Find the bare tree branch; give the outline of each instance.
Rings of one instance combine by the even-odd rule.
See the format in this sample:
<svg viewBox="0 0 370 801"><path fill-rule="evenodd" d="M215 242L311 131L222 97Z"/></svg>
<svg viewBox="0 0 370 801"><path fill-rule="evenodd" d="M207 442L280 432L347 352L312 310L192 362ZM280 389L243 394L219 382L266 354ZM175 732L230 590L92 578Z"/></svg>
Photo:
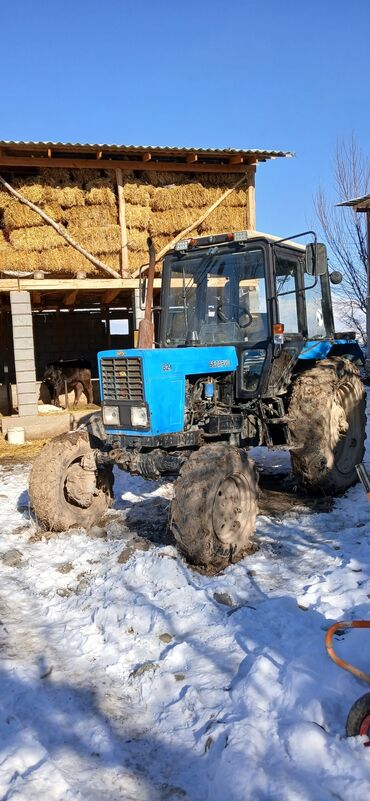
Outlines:
<svg viewBox="0 0 370 801"><path fill-rule="evenodd" d="M367 244L364 215L358 214L351 208L337 208L320 187L315 198L315 208L323 236L329 247L329 253L333 267L343 273L343 281L335 297L335 303L340 312L342 320L356 330L366 342L366 329L365 320L367 301ZM336 150L334 166L335 204L368 194L370 190L370 160L360 149L353 135L348 142L339 142Z"/></svg>

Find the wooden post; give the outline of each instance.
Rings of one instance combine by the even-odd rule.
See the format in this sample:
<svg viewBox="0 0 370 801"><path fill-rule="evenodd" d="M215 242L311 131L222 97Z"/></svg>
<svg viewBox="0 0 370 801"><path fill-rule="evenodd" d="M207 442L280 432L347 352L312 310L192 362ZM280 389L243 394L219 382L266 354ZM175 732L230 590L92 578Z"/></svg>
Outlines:
<svg viewBox="0 0 370 801"><path fill-rule="evenodd" d="M127 239L127 234L125 210L125 206L124 189L122 169L116 169L116 175L118 198L119 222L121 233L121 277L128 277L129 273Z"/></svg>
<svg viewBox="0 0 370 801"><path fill-rule="evenodd" d="M255 177L256 167L249 167L247 174L247 230L256 230L256 223L255 200Z"/></svg>

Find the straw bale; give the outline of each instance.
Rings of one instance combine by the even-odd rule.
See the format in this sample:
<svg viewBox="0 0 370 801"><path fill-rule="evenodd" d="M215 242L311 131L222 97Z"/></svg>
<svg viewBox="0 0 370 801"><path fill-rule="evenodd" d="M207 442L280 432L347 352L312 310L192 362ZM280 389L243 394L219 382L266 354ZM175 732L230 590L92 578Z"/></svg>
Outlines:
<svg viewBox="0 0 370 801"><path fill-rule="evenodd" d="M79 185L81 180L76 176L76 180L74 182L74 176L70 169L62 168L41 168L39 174L39 182L43 185L48 184L52 186L61 186L70 185L71 181Z"/></svg>
<svg viewBox="0 0 370 801"><path fill-rule="evenodd" d="M51 195L50 200L54 201L64 208L70 208L76 206L84 206L85 202L85 195L82 189L76 186L69 186L59 187L59 186L51 189Z"/></svg>
<svg viewBox="0 0 370 801"><path fill-rule="evenodd" d="M151 194L147 186L145 184L144 186L136 183L128 183L124 182L124 197L127 204L139 205L140 206L145 207L150 205Z"/></svg>
<svg viewBox="0 0 370 801"><path fill-rule="evenodd" d="M165 234L174 236L194 222L201 216L205 208L195 207L194 208L188 209L175 210L171 209L167 211L159 212L152 215L149 224L149 232L154 237L159 234Z"/></svg>
<svg viewBox="0 0 370 801"><path fill-rule="evenodd" d="M150 208L137 205L128 204L126 207L126 225L129 233L131 229L135 228L141 231L149 229L148 228L150 217Z"/></svg>
<svg viewBox="0 0 370 801"><path fill-rule="evenodd" d="M22 252L16 251L10 247L8 249L0 250L0 270L16 270L33 271L37 269L42 269L40 265L40 254L36 252Z"/></svg>
<svg viewBox="0 0 370 801"><path fill-rule="evenodd" d="M49 225L37 226L29 228L23 228L12 231L10 235L10 241L15 249L27 252L32 251L40 251L52 247L63 246L63 238Z"/></svg>
<svg viewBox="0 0 370 801"><path fill-rule="evenodd" d="M0 228L0 251L6 251L11 250L11 247L7 238L4 234L4 233Z"/></svg>
<svg viewBox="0 0 370 801"><path fill-rule="evenodd" d="M90 229L82 229L77 226L70 225L67 230L73 238L83 247L88 251L94 255L99 254L106 254L119 252L121 247L121 231L119 225L109 225L101 228L97 227Z"/></svg>
<svg viewBox="0 0 370 801"><path fill-rule="evenodd" d="M247 211L245 207L240 208L232 207L227 207L223 208L221 205L211 213L201 225L197 229L198 234L206 235L210 235L214 233L219 233L236 231L245 229L247 224Z"/></svg>
<svg viewBox="0 0 370 801"><path fill-rule="evenodd" d="M40 226L45 224L42 218L35 212L17 200L13 200L11 204L8 205L4 211L4 225L7 230L12 230L27 227ZM40 204L40 206L54 221L59 222L64 219L64 212L58 204L51 203L47 204Z"/></svg>
<svg viewBox="0 0 370 801"><path fill-rule="evenodd" d="M116 195L112 188L109 186L92 186L89 190L85 196L86 198L86 203L89 205L107 205L115 207L117 202Z"/></svg>
<svg viewBox="0 0 370 801"><path fill-rule="evenodd" d="M131 274L137 270L143 265L148 265L148 249L130 253L129 258L129 269Z"/></svg>
<svg viewBox="0 0 370 801"><path fill-rule="evenodd" d="M14 188L18 190L26 199L36 204L38 204L46 199L45 186L41 183L37 181L33 182L26 182L21 180L13 181Z"/></svg>
<svg viewBox="0 0 370 801"><path fill-rule="evenodd" d="M100 272L90 261L72 247L66 245L60 248L52 248L39 254L36 254L39 258L38 268L48 272L59 272L73 274L81 270L89 274L99 274Z"/></svg>
<svg viewBox="0 0 370 801"><path fill-rule="evenodd" d="M147 231L141 231L137 229L132 229L128 233L128 250L131 252L142 251L147 249L147 241L148 235Z"/></svg>
<svg viewBox="0 0 370 801"><path fill-rule="evenodd" d="M113 206L85 206L83 207L74 207L65 211L65 219L68 225L72 225L81 228L90 228L97 226L114 225L118 223L118 212Z"/></svg>
<svg viewBox="0 0 370 801"><path fill-rule="evenodd" d="M11 203L13 199L9 192L4 188L0 185L0 209L4 209L5 208Z"/></svg>

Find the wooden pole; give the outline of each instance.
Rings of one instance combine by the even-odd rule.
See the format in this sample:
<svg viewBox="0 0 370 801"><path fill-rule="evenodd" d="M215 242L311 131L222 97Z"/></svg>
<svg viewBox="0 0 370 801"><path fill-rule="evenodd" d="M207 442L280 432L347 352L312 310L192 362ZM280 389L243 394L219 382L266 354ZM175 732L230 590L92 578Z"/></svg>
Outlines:
<svg viewBox="0 0 370 801"><path fill-rule="evenodd" d="M255 176L256 168L252 167L248 170L247 177L247 230L256 230L256 221L255 198Z"/></svg>
<svg viewBox="0 0 370 801"><path fill-rule="evenodd" d="M30 208L35 212L48 224L53 227L60 236L66 240L69 245L70 245L80 253L93 264L103 271L107 272L115 278L120 278L119 274L113 269L87 251L74 240L67 232L66 228L62 224L56 223L53 219L37 206L12 187L1 175L0 178L0 183L6 188L8 192L22 203Z"/></svg>
<svg viewBox="0 0 370 801"><path fill-rule="evenodd" d="M153 293L154 279L156 260L156 255L154 245L150 237L148 238L149 260L148 281L147 286L144 318L139 322L138 344L138 348L142 348L149 349L153 347L154 339L154 325L152 321Z"/></svg>
<svg viewBox="0 0 370 801"><path fill-rule="evenodd" d="M122 169L119 168L115 170L116 174L118 200L119 222L121 233L121 273L122 277L129 277L128 252L127 233L126 222L125 207L124 186Z"/></svg>

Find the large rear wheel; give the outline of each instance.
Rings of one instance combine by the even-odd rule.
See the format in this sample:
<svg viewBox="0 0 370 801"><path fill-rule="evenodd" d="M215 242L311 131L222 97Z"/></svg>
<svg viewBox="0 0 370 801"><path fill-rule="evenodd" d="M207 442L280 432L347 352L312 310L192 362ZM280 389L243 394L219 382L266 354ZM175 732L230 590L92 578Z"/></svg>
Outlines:
<svg viewBox="0 0 370 801"><path fill-rule="evenodd" d="M300 484L308 490L315 491L320 490L334 494L345 490L357 481L356 465L362 461L364 452L366 418L365 413L365 391L356 366L345 358L337 357L324 360L311 369L303 373L296 379L289 408L289 425L293 442L291 454L293 471Z"/></svg>
<svg viewBox="0 0 370 801"><path fill-rule="evenodd" d="M257 512L257 495L258 481L256 468L245 452L225 443L204 446L190 456L183 466L175 485L175 491L171 509L171 527L180 551L190 563L207 568L219 569L236 560L252 549L252 536L254 532Z"/></svg>
<svg viewBox="0 0 370 801"><path fill-rule="evenodd" d="M57 437L47 443L35 459L30 473L29 488L30 501L39 525L49 530L62 531L79 527L90 528L100 520L108 508L112 497L113 475L110 467L101 471L97 468L94 452L91 448L87 433L77 431Z"/></svg>

